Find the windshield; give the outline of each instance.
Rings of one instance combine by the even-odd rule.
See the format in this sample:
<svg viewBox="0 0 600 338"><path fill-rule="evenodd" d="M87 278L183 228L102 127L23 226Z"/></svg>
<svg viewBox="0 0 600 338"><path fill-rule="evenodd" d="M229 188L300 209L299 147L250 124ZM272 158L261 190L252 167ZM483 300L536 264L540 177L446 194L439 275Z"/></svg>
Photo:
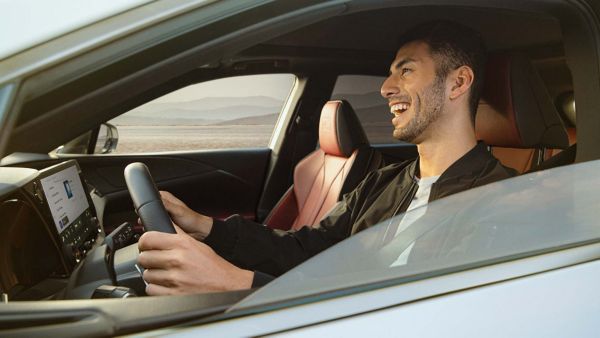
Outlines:
<svg viewBox="0 0 600 338"><path fill-rule="evenodd" d="M128 0L94 1L61 0L45 1L39 1L23 0L19 1L7 0L0 0L3 11L3 15L0 24L0 39L3 43L0 47L0 59L35 45L102 19L142 4L150 2L152 0Z"/></svg>
<svg viewBox="0 0 600 338"><path fill-rule="evenodd" d="M442 199L383 222L348 239L314 257L283 275L237 304L232 310L244 308L388 281L398 284L510 260L551 250L557 250L569 245L600 238L599 210L600 190L600 160L530 174L487 185Z"/></svg>

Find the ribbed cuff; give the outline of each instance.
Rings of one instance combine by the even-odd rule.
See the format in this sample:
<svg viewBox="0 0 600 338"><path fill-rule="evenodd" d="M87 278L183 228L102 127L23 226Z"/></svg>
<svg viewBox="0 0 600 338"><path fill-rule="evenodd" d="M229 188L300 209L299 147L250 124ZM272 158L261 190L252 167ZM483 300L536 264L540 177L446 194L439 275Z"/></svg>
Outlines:
<svg viewBox="0 0 600 338"><path fill-rule="evenodd" d="M208 245L217 253L221 256L227 259L231 255L235 241L237 236L236 232L231 229L234 225L218 219L213 219L213 225L209 235L205 238L203 242Z"/></svg>
<svg viewBox="0 0 600 338"><path fill-rule="evenodd" d="M267 284L273 280L275 279L275 277L271 275L258 271L254 271L254 275L252 283L252 288L261 287Z"/></svg>

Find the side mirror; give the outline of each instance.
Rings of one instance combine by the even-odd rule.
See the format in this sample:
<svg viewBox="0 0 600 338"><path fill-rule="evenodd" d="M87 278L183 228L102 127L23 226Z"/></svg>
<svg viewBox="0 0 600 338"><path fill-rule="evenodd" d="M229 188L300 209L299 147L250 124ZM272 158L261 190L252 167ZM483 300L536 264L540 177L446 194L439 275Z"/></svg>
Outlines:
<svg viewBox="0 0 600 338"><path fill-rule="evenodd" d="M118 142L118 133L117 129L114 125L107 123L103 123L100 127L95 147L94 153L107 154L112 152L116 149Z"/></svg>

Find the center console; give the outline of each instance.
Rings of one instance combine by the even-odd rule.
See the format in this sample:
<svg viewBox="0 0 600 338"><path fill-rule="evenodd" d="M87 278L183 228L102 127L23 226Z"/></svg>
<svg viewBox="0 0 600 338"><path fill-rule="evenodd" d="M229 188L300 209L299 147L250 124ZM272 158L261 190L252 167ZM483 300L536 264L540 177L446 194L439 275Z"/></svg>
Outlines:
<svg viewBox="0 0 600 338"><path fill-rule="evenodd" d="M88 192L81 179L79 166L76 161L70 160L40 171L38 177L31 184L34 199L39 205L38 209L48 221L52 220L54 227L51 232L61 247L67 265L74 266L81 261L93 246L101 230Z"/></svg>
<svg viewBox="0 0 600 338"><path fill-rule="evenodd" d="M82 178L78 163L74 160L69 160L41 170L25 168L0 168L0 219L0 294L9 301L48 299L83 299L92 297L106 297L144 295L145 285L136 266L138 251L132 225L126 222L106 236L96 216L96 210L87 184Z"/></svg>

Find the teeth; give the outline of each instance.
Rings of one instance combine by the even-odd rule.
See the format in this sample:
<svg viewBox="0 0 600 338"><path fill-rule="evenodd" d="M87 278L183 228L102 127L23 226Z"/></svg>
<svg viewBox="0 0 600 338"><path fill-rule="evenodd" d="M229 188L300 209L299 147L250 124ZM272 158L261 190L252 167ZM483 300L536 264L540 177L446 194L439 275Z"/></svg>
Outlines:
<svg viewBox="0 0 600 338"><path fill-rule="evenodd" d="M392 114L399 113L406 111L409 108L409 104L405 103L400 103L392 106L390 110Z"/></svg>

